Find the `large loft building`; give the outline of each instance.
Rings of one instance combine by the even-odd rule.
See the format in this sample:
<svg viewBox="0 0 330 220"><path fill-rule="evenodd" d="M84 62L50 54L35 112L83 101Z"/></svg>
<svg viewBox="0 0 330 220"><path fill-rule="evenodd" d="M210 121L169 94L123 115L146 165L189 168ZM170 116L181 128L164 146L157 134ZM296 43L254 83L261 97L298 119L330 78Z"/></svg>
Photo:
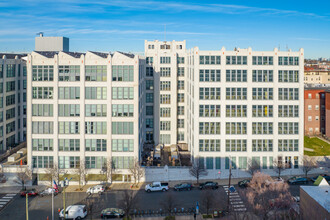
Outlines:
<svg viewBox="0 0 330 220"><path fill-rule="evenodd" d="M0 154L5 152L9 148L14 146L19 143L25 141L26 137L26 86L27 88L26 79L26 61L22 57L27 55L19 54L0 54Z"/></svg>
<svg viewBox="0 0 330 220"><path fill-rule="evenodd" d="M218 51L202 51L196 47L186 51L185 42L175 42L145 41L146 73L154 73L146 76L146 83L153 86L153 103L149 101L154 110L154 138L155 144L171 145L183 142L187 143L193 158L197 157L205 164L207 169L228 169L230 160L235 168L246 169L249 163L256 163L263 169L271 169L274 161L278 159L284 162L293 169L299 166L303 154L304 116L304 58L302 49L297 52L287 51L254 51L250 48L228 51L223 48Z"/></svg>
<svg viewBox="0 0 330 220"><path fill-rule="evenodd" d="M27 118L28 124L27 133L28 161L32 165L33 173L41 174L54 165L70 173L74 169L84 164L90 174L99 174L107 165L108 160L112 158L112 163L116 168L116 174L113 180L122 181L130 181L130 175L128 175L128 169L135 159L139 159L140 151L139 147L143 141L141 128L143 107L141 103L143 96L142 85L144 70L144 60L135 55L118 52L112 54L93 52L82 53L62 52L33 52L28 55L27 64L28 79L27 84L30 91L27 96L28 114Z"/></svg>

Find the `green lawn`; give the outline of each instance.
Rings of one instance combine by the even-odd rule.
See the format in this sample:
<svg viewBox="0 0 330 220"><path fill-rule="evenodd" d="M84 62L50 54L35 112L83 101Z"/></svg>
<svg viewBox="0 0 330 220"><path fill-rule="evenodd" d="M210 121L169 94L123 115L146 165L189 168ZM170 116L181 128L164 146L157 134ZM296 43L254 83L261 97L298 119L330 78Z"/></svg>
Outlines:
<svg viewBox="0 0 330 220"><path fill-rule="evenodd" d="M312 137L312 138L305 136L304 139L304 147L307 148L315 150L313 152L304 150L304 154L310 156L329 156L330 154L330 144L316 137Z"/></svg>

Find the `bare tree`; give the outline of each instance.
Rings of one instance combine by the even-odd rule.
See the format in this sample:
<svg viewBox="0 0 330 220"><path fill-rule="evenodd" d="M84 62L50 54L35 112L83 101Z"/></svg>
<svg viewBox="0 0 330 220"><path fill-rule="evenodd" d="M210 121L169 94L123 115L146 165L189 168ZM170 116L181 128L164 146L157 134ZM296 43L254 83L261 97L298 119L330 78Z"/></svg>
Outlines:
<svg viewBox="0 0 330 220"><path fill-rule="evenodd" d="M207 170L205 168L204 164L201 164L198 156L194 159L194 163L193 163L191 168L189 170L190 175L196 178L197 182L198 185L199 181L199 180L201 176L206 176L207 174Z"/></svg>
<svg viewBox="0 0 330 220"><path fill-rule="evenodd" d="M249 158L247 166L247 172L251 174L251 176L253 176L255 172L260 171L260 164L257 164L259 163L255 160L253 160Z"/></svg>
<svg viewBox="0 0 330 220"><path fill-rule="evenodd" d="M122 195L122 198L119 203L121 208L124 210L126 218L128 219L131 211L134 205L135 201L134 191L130 190L125 190Z"/></svg>
<svg viewBox="0 0 330 220"><path fill-rule="evenodd" d="M105 176L105 180L108 184L109 179L111 184L112 182L112 176L116 171L114 163L111 157L109 157L106 162L105 166L103 167L101 173L102 171Z"/></svg>
<svg viewBox="0 0 330 220"><path fill-rule="evenodd" d="M133 163L130 167L129 169L131 174L132 174L132 176L134 180L134 184L139 184L140 181L144 174L144 170L140 165L139 161L136 157Z"/></svg>
<svg viewBox="0 0 330 220"><path fill-rule="evenodd" d="M289 191L289 187L287 183L281 182L276 182L268 175L260 172L256 172L253 177L248 188L241 192L242 199L246 201L246 204L254 213L256 215L263 219L268 219L275 215L278 210L281 210L281 213L286 212L283 210L288 210L293 201L292 202L292 197Z"/></svg>
<svg viewBox="0 0 330 220"><path fill-rule="evenodd" d="M21 166L18 168L17 175L16 173L17 179L16 178L15 182L21 184L22 186L23 191L24 189L24 188L27 182L32 180L32 170L27 166Z"/></svg>
<svg viewBox="0 0 330 220"><path fill-rule="evenodd" d="M306 179L309 172L317 167L316 165L316 161L314 160L315 159L306 155L305 156L304 154L303 159L302 169L305 174Z"/></svg>
<svg viewBox="0 0 330 220"><path fill-rule="evenodd" d="M53 166L46 169L46 176L49 181L50 181L50 185L52 186L53 184L53 180L57 183L58 183L60 178L59 178L61 171L58 167L59 166L55 163L54 162Z"/></svg>
<svg viewBox="0 0 330 220"><path fill-rule="evenodd" d="M280 155L273 163L274 170L277 174L278 172L278 177L280 178L282 172L288 168L288 165L285 163L283 163L282 158Z"/></svg>
<svg viewBox="0 0 330 220"><path fill-rule="evenodd" d="M203 208L204 207L206 211L207 216L209 213L209 211L212 206L213 203L214 205L214 192L209 190L206 190L202 192L202 196L201 196Z"/></svg>
<svg viewBox="0 0 330 220"><path fill-rule="evenodd" d="M74 168L74 175L75 173L78 177L79 185L79 189L82 189L81 184L82 181L84 184L85 185L87 178L86 179L87 174L86 167L85 168L85 163L84 159L81 159L79 164L75 170Z"/></svg>
<svg viewBox="0 0 330 220"><path fill-rule="evenodd" d="M165 197L165 199L160 202L160 204L163 208L165 212L167 212L171 217L173 209L177 206L177 199L173 196L172 192L168 192Z"/></svg>

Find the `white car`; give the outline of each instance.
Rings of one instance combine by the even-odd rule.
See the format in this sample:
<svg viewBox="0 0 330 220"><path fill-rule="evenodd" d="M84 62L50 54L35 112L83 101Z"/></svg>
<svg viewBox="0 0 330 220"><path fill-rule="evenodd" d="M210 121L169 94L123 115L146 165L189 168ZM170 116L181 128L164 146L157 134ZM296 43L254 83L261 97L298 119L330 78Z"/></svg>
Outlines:
<svg viewBox="0 0 330 220"><path fill-rule="evenodd" d="M162 191L164 192L169 190L168 183L154 182L151 184L147 184L145 187L145 191L149 193L150 192L158 191Z"/></svg>
<svg viewBox="0 0 330 220"><path fill-rule="evenodd" d="M101 194L105 191L105 187L102 185L95 185L97 186L89 187L86 192L86 193L90 195L92 194L99 193L97 194Z"/></svg>
<svg viewBox="0 0 330 220"><path fill-rule="evenodd" d="M65 217L65 219L77 219L77 220L85 218L87 215L87 210L85 205L71 205L66 208ZM61 219L64 219L63 208L59 214L59 218Z"/></svg>

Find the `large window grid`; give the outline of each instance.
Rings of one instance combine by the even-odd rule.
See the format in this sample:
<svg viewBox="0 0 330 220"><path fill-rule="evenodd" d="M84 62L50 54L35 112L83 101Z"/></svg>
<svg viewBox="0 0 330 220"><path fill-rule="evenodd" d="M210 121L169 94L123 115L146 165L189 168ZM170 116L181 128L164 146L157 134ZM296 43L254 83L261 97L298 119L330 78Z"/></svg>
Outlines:
<svg viewBox="0 0 330 220"><path fill-rule="evenodd" d="M15 90L15 81L10 81L6 82L6 92L16 91Z"/></svg>
<svg viewBox="0 0 330 220"><path fill-rule="evenodd" d="M160 117L171 117L171 108L160 108Z"/></svg>
<svg viewBox="0 0 330 220"><path fill-rule="evenodd" d="M226 152L246 152L247 150L247 140L243 139L230 139L228 140L227 138L226 143Z"/></svg>
<svg viewBox="0 0 330 220"><path fill-rule="evenodd" d="M279 139L278 142L278 151L282 152L289 151L299 151L299 140L297 139Z"/></svg>
<svg viewBox="0 0 330 220"><path fill-rule="evenodd" d="M273 82L273 70L253 70L252 73L252 81L255 82Z"/></svg>
<svg viewBox="0 0 330 220"><path fill-rule="evenodd" d="M273 100L273 88L253 88L252 91L252 96L253 100Z"/></svg>
<svg viewBox="0 0 330 220"><path fill-rule="evenodd" d="M112 81L116 81L133 82L134 80L134 66L132 65L113 65L112 68Z"/></svg>
<svg viewBox="0 0 330 220"><path fill-rule="evenodd" d="M182 80L178 80L177 85L177 89L180 90L184 90L184 81Z"/></svg>
<svg viewBox="0 0 330 220"><path fill-rule="evenodd" d="M226 122L226 134L233 134L237 135L242 134L247 134L247 123L245 122Z"/></svg>
<svg viewBox="0 0 330 220"><path fill-rule="evenodd" d="M279 88L278 90L279 100L299 100L299 88Z"/></svg>
<svg viewBox="0 0 330 220"><path fill-rule="evenodd" d="M220 134L220 122L200 122L199 125L199 134L206 134L204 135L213 134Z"/></svg>
<svg viewBox="0 0 330 220"><path fill-rule="evenodd" d="M80 66L78 65L74 65L64 66L60 65L58 70L59 80L60 81L80 81Z"/></svg>
<svg viewBox="0 0 330 220"><path fill-rule="evenodd" d="M252 142L252 151L255 152L272 152L273 150L273 140L263 139L259 139L257 140L253 139Z"/></svg>
<svg viewBox="0 0 330 220"><path fill-rule="evenodd" d="M247 70L226 70L226 82L247 82Z"/></svg>
<svg viewBox="0 0 330 220"><path fill-rule="evenodd" d="M106 117L107 115L107 104L85 104L85 116L88 117Z"/></svg>
<svg viewBox="0 0 330 220"><path fill-rule="evenodd" d="M199 99L202 100L220 100L221 96L221 88L219 87L214 88L210 88L206 87L206 88L201 87L200 89L199 87Z"/></svg>
<svg viewBox="0 0 330 220"><path fill-rule="evenodd" d="M53 104L32 104L32 116L47 116L45 117L53 116Z"/></svg>
<svg viewBox="0 0 330 220"><path fill-rule="evenodd" d="M78 104L59 104L58 107L58 116L61 117L76 117L80 116L80 105Z"/></svg>
<svg viewBox="0 0 330 220"><path fill-rule="evenodd" d="M268 134L273 134L273 122L253 122L252 125L252 134L265 134L270 135Z"/></svg>
<svg viewBox="0 0 330 220"><path fill-rule="evenodd" d="M160 81L160 90L163 91L170 91L171 89L171 81Z"/></svg>
<svg viewBox="0 0 330 220"><path fill-rule="evenodd" d="M112 104L112 116L115 117L133 117L134 115L134 105L132 104Z"/></svg>
<svg viewBox="0 0 330 220"><path fill-rule="evenodd" d="M120 135L127 134L131 135L135 133L133 133L133 129L134 123L132 122L112 122L112 134L115 135L115 134Z"/></svg>
<svg viewBox="0 0 330 220"><path fill-rule="evenodd" d="M226 56L226 65L247 65L247 56Z"/></svg>
<svg viewBox="0 0 330 220"><path fill-rule="evenodd" d="M160 57L160 63L163 64L170 64L171 62L171 57Z"/></svg>
<svg viewBox="0 0 330 220"><path fill-rule="evenodd" d="M202 117L220 117L221 112L220 109L220 105L199 105L199 116Z"/></svg>
<svg viewBox="0 0 330 220"><path fill-rule="evenodd" d="M52 65L47 65L45 66L32 66L32 81L53 81L54 75L54 69Z"/></svg>
<svg viewBox="0 0 330 220"><path fill-rule="evenodd" d="M32 139L32 150L35 151L53 151L53 139Z"/></svg>
<svg viewBox="0 0 330 220"><path fill-rule="evenodd" d="M229 100L247 100L247 88L226 88L226 99Z"/></svg>
<svg viewBox="0 0 330 220"><path fill-rule="evenodd" d="M279 105L278 108L278 117L299 117L299 105Z"/></svg>
<svg viewBox="0 0 330 220"><path fill-rule="evenodd" d="M80 139L59 139L58 142L58 150L61 151L80 151Z"/></svg>
<svg viewBox="0 0 330 220"><path fill-rule="evenodd" d="M252 108L252 117L273 117L273 105L253 105Z"/></svg>
<svg viewBox="0 0 330 220"><path fill-rule="evenodd" d="M297 122L279 122L278 125L278 134L284 134L282 135L293 134L299 134L299 123Z"/></svg>
<svg viewBox="0 0 330 220"><path fill-rule="evenodd" d="M78 168L80 167L80 157L78 156L59 156L59 168L61 169Z"/></svg>
<svg viewBox="0 0 330 220"><path fill-rule="evenodd" d="M14 105L16 100L15 99L15 94L11 95L6 96L6 106Z"/></svg>
<svg viewBox="0 0 330 220"><path fill-rule="evenodd" d="M130 100L134 99L134 88L132 87L112 87L112 99L117 100Z"/></svg>
<svg viewBox="0 0 330 220"><path fill-rule="evenodd" d="M60 121L59 123L58 121L58 128L59 134L79 134L80 132L80 122L64 122Z"/></svg>
<svg viewBox="0 0 330 220"><path fill-rule="evenodd" d="M160 77L170 77L171 75L171 68L169 67L160 67Z"/></svg>
<svg viewBox="0 0 330 220"><path fill-rule="evenodd" d="M85 122L85 134L107 134L107 122Z"/></svg>
<svg viewBox="0 0 330 220"><path fill-rule="evenodd" d="M180 115L184 115L184 106L178 106L177 109L177 114Z"/></svg>
<svg viewBox="0 0 330 220"><path fill-rule="evenodd" d="M33 87L32 90L32 98L35 99L53 99L53 87ZM60 86L59 88L61 88Z"/></svg>
<svg viewBox="0 0 330 220"><path fill-rule="evenodd" d="M220 152L220 139L200 139L199 142L199 151L202 152Z"/></svg>
<svg viewBox="0 0 330 220"><path fill-rule="evenodd" d="M86 139L85 142L85 150L88 151L99 151L97 152L103 151L103 152L107 151L107 140L105 139Z"/></svg>
<svg viewBox="0 0 330 220"><path fill-rule="evenodd" d="M117 156L119 157L113 156L112 159L114 166L115 169L128 169L132 167L134 163L134 157L128 156Z"/></svg>
<svg viewBox="0 0 330 220"><path fill-rule="evenodd" d="M171 102L171 95L167 94L160 94L160 104L170 104Z"/></svg>
<svg viewBox="0 0 330 220"><path fill-rule="evenodd" d="M154 94L152 93L146 93L146 103L153 103Z"/></svg>
<svg viewBox="0 0 330 220"><path fill-rule="evenodd" d="M199 74L199 78L200 82L220 82L221 78L221 70L216 70L204 69L206 70L201 69Z"/></svg>
<svg viewBox="0 0 330 220"><path fill-rule="evenodd" d="M53 168L54 164L53 156L33 156L32 159L32 167L35 168Z"/></svg>
<svg viewBox="0 0 330 220"><path fill-rule="evenodd" d="M41 122L32 122L32 134L53 134L53 122L43 122L39 121Z"/></svg>
<svg viewBox="0 0 330 220"><path fill-rule="evenodd" d="M221 56L199 56L200 61L199 64L204 65L204 64L207 65L220 65L221 63Z"/></svg>
<svg viewBox="0 0 330 220"><path fill-rule="evenodd" d="M247 117L247 106L245 105L226 105L226 117Z"/></svg>
<svg viewBox="0 0 330 220"><path fill-rule="evenodd" d="M134 150L134 140L132 139L112 139L112 151L115 152L133 152Z"/></svg>
<svg viewBox="0 0 330 220"><path fill-rule="evenodd" d="M163 131L170 131L171 129L171 122L169 121L160 121L160 130Z"/></svg>
<svg viewBox="0 0 330 220"><path fill-rule="evenodd" d="M299 82L299 71L293 71L289 70L291 71L285 70L279 70L278 73L278 81L281 82Z"/></svg>
<svg viewBox="0 0 330 220"><path fill-rule="evenodd" d="M149 77L153 77L154 73L153 67L146 67L146 76Z"/></svg>
<svg viewBox="0 0 330 220"><path fill-rule="evenodd" d="M253 56L252 59L252 64L255 65L273 65L273 56Z"/></svg>
<svg viewBox="0 0 330 220"><path fill-rule="evenodd" d="M177 70L177 76L180 77L184 77L185 70L184 67L178 67Z"/></svg>
<svg viewBox="0 0 330 220"><path fill-rule="evenodd" d="M85 97L86 99L90 99L95 100L93 99L100 100L106 100L107 98L107 87L85 87ZM113 87L113 89L115 88L117 87Z"/></svg>
<svg viewBox="0 0 330 220"><path fill-rule="evenodd" d="M7 64L7 72L6 77L8 78L15 77L16 73L15 75L16 68L16 64Z"/></svg>
<svg viewBox="0 0 330 220"><path fill-rule="evenodd" d="M279 57L278 64L279 65L287 65L294 66L292 65L298 66L299 64L299 57Z"/></svg>
<svg viewBox="0 0 330 220"><path fill-rule="evenodd" d="M58 87L58 98L61 99L80 99L80 87Z"/></svg>
<svg viewBox="0 0 330 220"><path fill-rule="evenodd" d="M107 80L107 66L105 65L89 65L85 66L85 81L97 81L102 82L100 81L106 82Z"/></svg>

